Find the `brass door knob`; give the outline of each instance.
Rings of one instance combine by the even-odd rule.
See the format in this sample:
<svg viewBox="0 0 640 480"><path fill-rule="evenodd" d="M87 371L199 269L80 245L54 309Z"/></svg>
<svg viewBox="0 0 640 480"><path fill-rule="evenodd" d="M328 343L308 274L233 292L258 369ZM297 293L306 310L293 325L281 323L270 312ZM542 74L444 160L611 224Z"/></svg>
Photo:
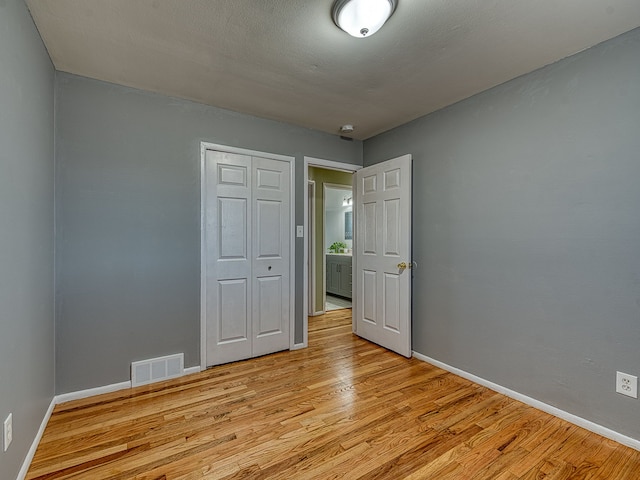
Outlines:
<svg viewBox="0 0 640 480"><path fill-rule="evenodd" d="M397 265L398 270L399 269L405 269L407 268L407 264L406 262L402 262Z"/></svg>

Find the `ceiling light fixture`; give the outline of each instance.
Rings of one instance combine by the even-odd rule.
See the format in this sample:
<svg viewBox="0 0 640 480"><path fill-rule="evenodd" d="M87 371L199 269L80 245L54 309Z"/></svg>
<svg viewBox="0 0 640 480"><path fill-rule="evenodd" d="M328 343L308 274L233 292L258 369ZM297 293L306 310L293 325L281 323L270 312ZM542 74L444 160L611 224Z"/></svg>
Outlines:
<svg viewBox="0 0 640 480"><path fill-rule="evenodd" d="M336 25L349 34L357 38L364 38L372 35L379 30L393 13L397 4L397 0L337 0L333 6L332 12L334 21Z"/></svg>

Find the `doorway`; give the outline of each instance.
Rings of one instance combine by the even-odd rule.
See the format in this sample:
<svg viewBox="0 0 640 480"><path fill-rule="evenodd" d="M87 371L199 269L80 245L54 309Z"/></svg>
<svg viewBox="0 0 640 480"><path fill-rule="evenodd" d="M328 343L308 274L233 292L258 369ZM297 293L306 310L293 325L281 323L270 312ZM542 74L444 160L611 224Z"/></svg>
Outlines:
<svg viewBox="0 0 640 480"><path fill-rule="evenodd" d="M325 312L352 307L352 293L353 211L352 174L347 172L341 172L310 167L310 173L316 182L322 182L323 188L323 194L320 200L323 210L323 222L322 226L323 248L314 253L324 267L323 287L324 303L318 306ZM330 183L326 179L337 180L343 180L344 184ZM322 276L318 275L318 281Z"/></svg>
<svg viewBox="0 0 640 480"><path fill-rule="evenodd" d="M309 165L355 173L352 178L354 198L354 229L353 242L355 254L353 258L353 307L350 315L353 333L407 357L411 356L411 278L413 269L418 264L411 259L411 238L412 156L408 154L364 168L341 163L305 158L304 182L308 182ZM309 242L304 242L305 271L302 294L306 305L309 299L309 280L307 268L310 253ZM309 314L307 310L303 316L303 343L296 344L296 348L305 348L308 344ZM305 227L308 236L309 228L308 215L309 195L304 195Z"/></svg>
<svg viewBox="0 0 640 480"><path fill-rule="evenodd" d="M335 177L330 177L333 173L345 175L346 180L341 180L342 185L337 185L344 189L343 193L350 192L353 187L353 173L361 169L361 166L309 157L304 158L304 183L307 187L307 194L304 198L304 228L306 239L304 243L304 263L306 271L304 277L303 293L305 309L303 317L303 343L295 345L295 348L305 348L308 344L308 333L309 317L325 313L326 289L326 248L339 239L333 240L325 246L324 232L321 236L317 228L325 214L323 209L317 208L318 191L322 192L324 188L320 182L310 177L310 168L317 168L328 174L331 179L326 183L336 185ZM353 203L353 195L343 195L339 198L341 203L350 196ZM353 249L353 230L351 236L351 243L343 242ZM352 223L355 218L351 218ZM318 215L322 216L319 220Z"/></svg>

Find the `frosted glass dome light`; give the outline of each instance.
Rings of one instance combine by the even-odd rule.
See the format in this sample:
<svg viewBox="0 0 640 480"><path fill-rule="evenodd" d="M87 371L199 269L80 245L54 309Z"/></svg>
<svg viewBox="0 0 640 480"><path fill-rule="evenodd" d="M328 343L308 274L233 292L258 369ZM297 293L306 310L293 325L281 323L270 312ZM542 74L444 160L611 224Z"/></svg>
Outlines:
<svg viewBox="0 0 640 480"><path fill-rule="evenodd" d="M358 38L363 38L371 36L379 30L393 13L396 7L397 0L337 0L333 7L333 17L335 24L352 36Z"/></svg>

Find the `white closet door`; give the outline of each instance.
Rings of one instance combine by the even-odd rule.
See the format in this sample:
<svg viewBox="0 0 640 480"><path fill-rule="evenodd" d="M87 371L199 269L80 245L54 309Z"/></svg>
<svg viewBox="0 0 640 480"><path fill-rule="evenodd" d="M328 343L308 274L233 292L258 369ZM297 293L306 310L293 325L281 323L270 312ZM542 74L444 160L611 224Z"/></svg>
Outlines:
<svg viewBox="0 0 640 480"><path fill-rule="evenodd" d="M289 257L290 239L290 166L288 162L263 158L253 157L253 234L252 238L253 252L253 357L282 350L289 349L289 291L290 261Z"/></svg>
<svg viewBox="0 0 640 480"><path fill-rule="evenodd" d="M289 348L290 310L290 241L291 233L290 198L291 164L286 161L215 151L207 151L205 168L206 182L205 222L206 286L206 362L207 366L245 359Z"/></svg>
<svg viewBox="0 0 640 480"><path fill-rule="evenodd" d="M252 234L251 174L251 157L243 155L214 151L206 151L206 184L207 190L206 213L206 296L207 365L224 363L252 357L251 299L253 286L250 238Z"/></svg>

